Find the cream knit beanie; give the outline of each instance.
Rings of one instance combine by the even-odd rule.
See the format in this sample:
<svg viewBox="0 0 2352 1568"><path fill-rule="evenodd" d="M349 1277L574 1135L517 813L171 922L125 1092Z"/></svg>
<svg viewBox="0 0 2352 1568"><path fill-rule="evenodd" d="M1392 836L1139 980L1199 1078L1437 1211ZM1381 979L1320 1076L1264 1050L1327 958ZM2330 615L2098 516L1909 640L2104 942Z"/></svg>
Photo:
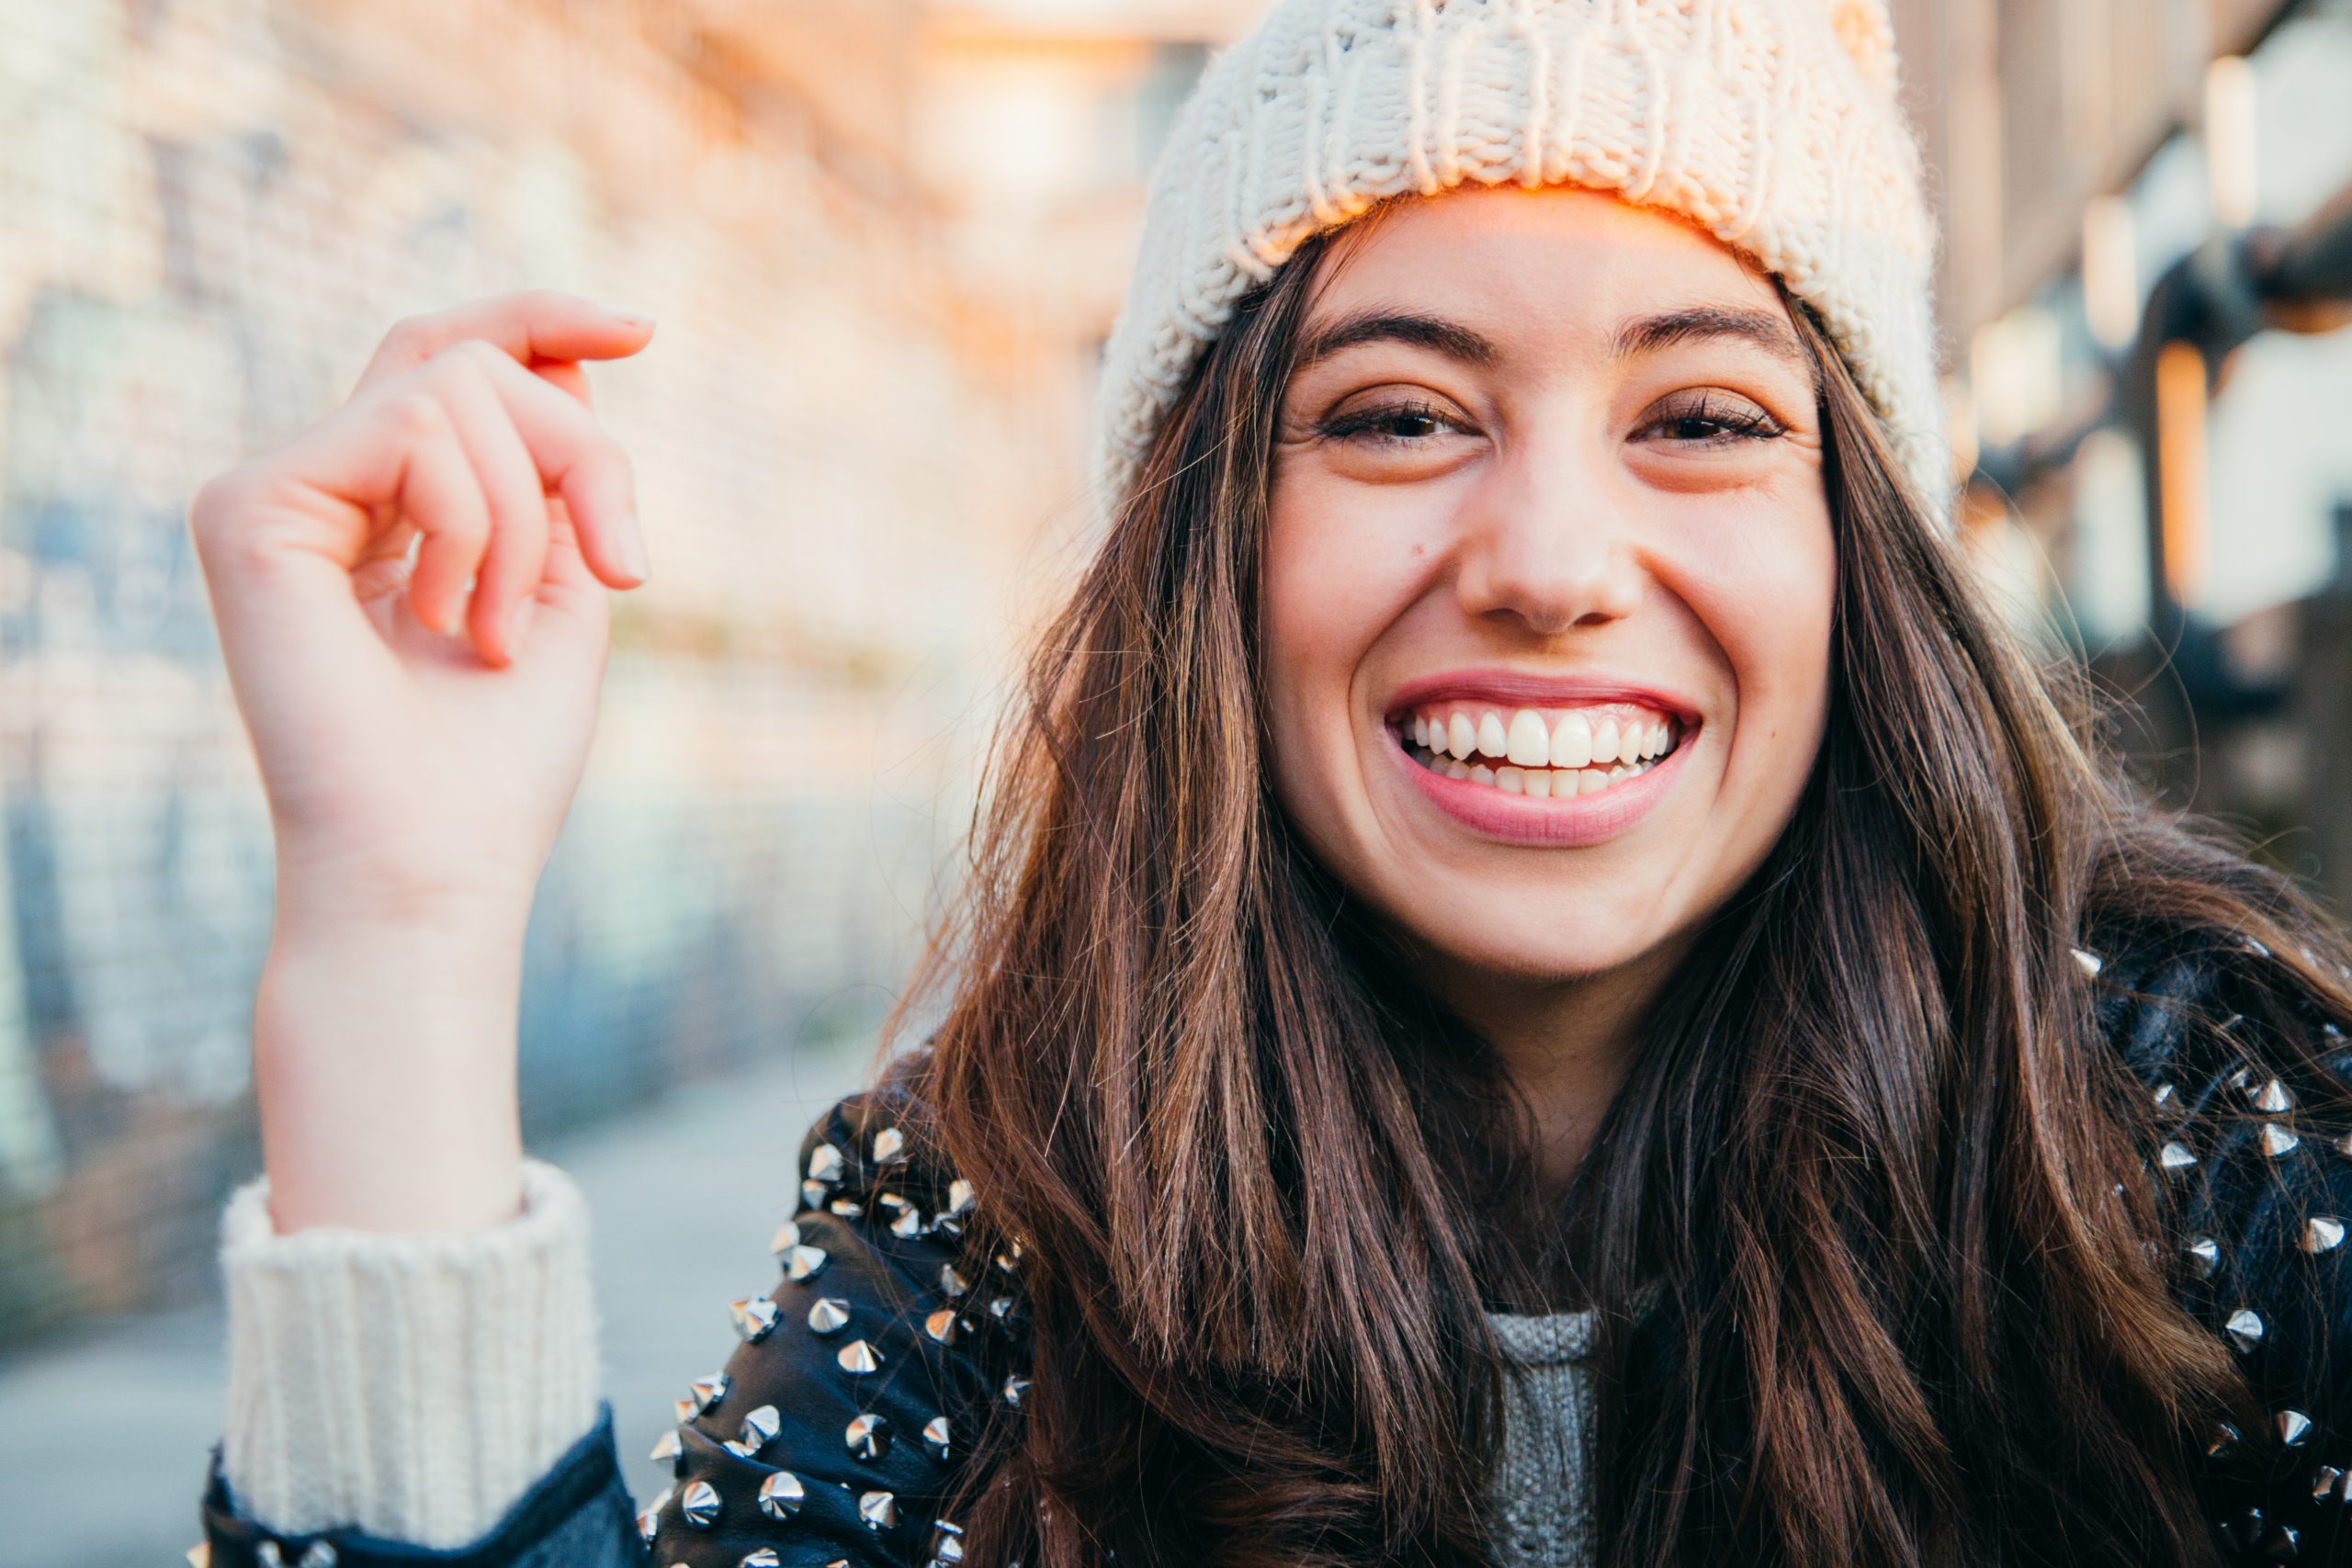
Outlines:
<svg viewBox="0 0 2352 1568"><path fill-rule="evenodd" d="M1238 299L1317 231L1340 226L1388 195L1439 193L1462 183L1584 186L1686 216L1777 276L1818 310L1877 410L1918 493L1939 519L1949 512L1951 487L1936 372L1930 281L1934 232L1922 196L1919 152L1895 99L1896 62L1884 0L1282 0L1250 34L1217 55L1181 111L1151 179L1137 264L1105 350L1098 404L1097 473L1108 499L1123 493L1192 364L1229 319Z"/></svg>

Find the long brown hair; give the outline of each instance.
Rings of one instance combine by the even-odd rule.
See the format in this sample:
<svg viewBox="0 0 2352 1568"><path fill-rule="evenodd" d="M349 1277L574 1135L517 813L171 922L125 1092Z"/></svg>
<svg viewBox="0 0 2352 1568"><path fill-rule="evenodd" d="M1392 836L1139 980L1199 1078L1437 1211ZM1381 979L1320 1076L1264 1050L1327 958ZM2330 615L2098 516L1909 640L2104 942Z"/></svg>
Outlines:
<svg viewBox="0 0 2352 1568"><path fill-rule="evenodd" d="M2091 739L2078 682L2030 668L1910 493L1849 371L1808 309L1782 292L1820 377L1839 570L1828 731L1800 806L1769 860L1710 926L1646 1021L1634 1064L1557 1213L1532 1204L1528 1117L1482 1040L1410 980L1391 940L1289 829L1267 783L1256 613L1276 415L1325 239L1318 235L1250 298L1197 363L1075 593L1043 641L991 766L966 884L911 994L944 1009L919 1077L944 1156L980 1181L983 1222L1023 1241L1035 1351L1022 1427L1001 1436L967 1503L967 1558L1042 1567L1487 1562L1483 1474L1496 1447L1502 1375L1483 1310L1573 1292L1600 1313L1595 1514L1603 1563L2188 1563L2215 1562L2189 1477L2218 1419L2260 1438L2261 1416L2226 1348L2176 1304L2145 1154L2154 1146L2150 1097L2100 1037L2075 946L2100 932L2162 928L2263 943L2275 971L2333 1018L2352 1019L2342 938L2292 886L2137 805Z"/></svg>

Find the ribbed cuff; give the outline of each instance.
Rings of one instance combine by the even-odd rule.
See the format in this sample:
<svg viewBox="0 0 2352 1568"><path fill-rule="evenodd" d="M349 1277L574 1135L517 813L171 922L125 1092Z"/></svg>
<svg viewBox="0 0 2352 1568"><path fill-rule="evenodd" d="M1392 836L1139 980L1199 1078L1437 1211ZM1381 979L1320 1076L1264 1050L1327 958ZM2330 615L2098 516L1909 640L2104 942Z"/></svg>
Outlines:
<svg viewBox="0 0 2352 1568"><path fill-rule="evenodd" d="M229 1391L222 1470L243 1511L272 1529L296 1534L352 1525L374 1534L437 1549L465 1545L482 1536L597 1419L599 1372L589 1271L587 1207L571 1179L551 1164L524 1161L522 1213L500 1225L462 1233L396 1235L323 1226L280 1235L270 1221L266 1177L238 1189L222 1215L222 1257L229 1307Z"/></svg>

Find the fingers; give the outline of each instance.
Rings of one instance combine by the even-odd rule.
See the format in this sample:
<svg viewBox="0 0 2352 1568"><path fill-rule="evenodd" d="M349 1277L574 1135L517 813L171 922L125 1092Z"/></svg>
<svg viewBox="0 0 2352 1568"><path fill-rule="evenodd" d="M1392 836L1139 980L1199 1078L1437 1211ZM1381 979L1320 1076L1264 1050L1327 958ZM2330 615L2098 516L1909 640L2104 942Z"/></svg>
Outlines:
<svg viewBox="0 0 2352 1568"><path fill-rule="evenodd" d="M389 560L392 538L422 536L407 587L411 611L420 622L447 635L466 628L488 662L510 663L518 645L517 620L550 580L563 592L588 587L590 578L621 590L648 578L629 459L582 401L486 340L463 340L424 363L377 385L266 460L248 464L208 486L196 505L199 547L217 556L266 565L291 553L322 556L358 581L372 562Z"/></svg>
<svg viewBox="0 0 2352 1568"><path fill-rule="evenodd" d="M458 342L476 339L493 344L521 365L626 357L642 349L652 335L651 318L605 306L575 295L545 288L493 297L402 320L390 328L356 385L355 393L422 365Z"/></svg>
<svg viewBox="0 0 2352 1568"><path fill-rule="evenodd" d="M543 489L560 493L579 538L582 556L596 576L614 588L634 587L648 578L643 539L636 513L634 475L626 453L587 410L506 356L473 347L467 356L498 395L534 465Z"/></svg>
<svg viewBox="0 0 2352 1568"><path fill-rule="evenodd" d="M519 640L519 615L540 583L549 547L548 504L535 461L476 356L503 357L487 344L469 343L451 352L452 366L438 395L449 409L485 498L491 528L477 567L469 616L471 635L489 662L503 666L513 661Z"/></svg>
<svg viewBox="0 0 2352 1568"><path fill-rule="evenodd" d="M392 400L386 416L397 424L405 454L396 491L399 507L423 535L409 588L411 611L434 630L448 633L457 627L469 575L492 532L491 512L472 461L444 402L421 389Z"/></svg>

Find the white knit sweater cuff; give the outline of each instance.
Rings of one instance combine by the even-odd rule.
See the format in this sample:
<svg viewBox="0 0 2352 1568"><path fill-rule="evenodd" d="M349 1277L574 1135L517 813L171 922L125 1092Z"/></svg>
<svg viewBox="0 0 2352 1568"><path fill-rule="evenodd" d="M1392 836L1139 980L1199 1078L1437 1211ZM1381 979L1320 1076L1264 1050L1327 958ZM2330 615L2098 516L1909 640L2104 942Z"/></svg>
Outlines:
<svg viewBox="0 0 2352 1568"><path fill-rule="evenodd" d="M469 1544L484 1535L599 1416L596 1329L589 1280L587 1208L575 1185L555 1166L526 1159L523 1210L512 1220L477 1231L396 1235L327 1226L278 1235L269 1216L266 1177L237 1190L222 1216L222 1258L229 1307L229 1393L222 1467L232 1493L247 1515L275 1531L296 1533L354 1526L379 1536L440 1549Z"/></svg>

